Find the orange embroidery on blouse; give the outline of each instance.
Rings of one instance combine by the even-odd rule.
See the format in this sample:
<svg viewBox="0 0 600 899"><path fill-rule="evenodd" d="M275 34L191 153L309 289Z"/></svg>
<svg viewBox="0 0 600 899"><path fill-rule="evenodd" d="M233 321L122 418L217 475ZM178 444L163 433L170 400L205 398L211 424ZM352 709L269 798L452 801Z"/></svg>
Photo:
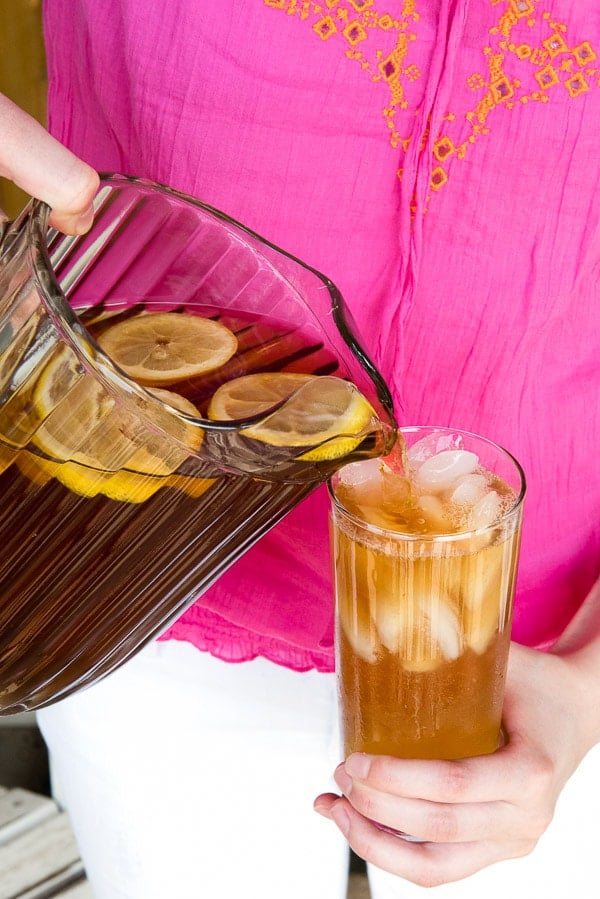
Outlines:
<svg viewBox="0 0 600 899"><path fill-rule="evenodd" d="M487 0L489 7L497 8L482 51L482 68L466 76L466 84L474 96L473 107L463 112L447 111L434 143L430 187L434 194L448 183L453 160L464 160L475 144L490 133L490 122L498 109L513 110L529 102L548 103L554 93L565 90L572 100L600 86L598 52L590 41L571 36L567 23L556 20L547 8L547 0ZM417 47L420 0L399 0L395 13L382 12L375 8L375 0L264 0L266 5L309 23L316 37L325 43L340 46L348 59L358 65L368 78L386 85L389 94L382 112L388 129L391 146L406 151L412 142L412 135L402 136L399 112L410 109L410 86L423 77L419 65L411 60L411 51ZM429 126L421 137L421 151L425 148L429 135Z"/></svg>
<svg viewBox="0 0 600 899"><path fill-rule="evenodd" d="M572 100L600 84L596 50L589 41L570 41L567 24L553 19L551 13L544 9L542 0L490 0L492 6L504 6L497 23L489 29L489 41L483 49L486 68L467 77L467 85L480 98L465 115L469 133L462 141L454 143L449 135L453 125L447 125L434 144L434 155L439 165L433 169L431 185L433 190L439 190L449 179L448 169L444 164L453 156L463 160L470 149L480 138L489 134L489 119L499 107L512 110L529 102L548 103L554 91L566 91ZM457 117L450 113L446 118L449 123L455 122ZM527 28L532 36L537 35L537 43L528 38Z"/></svg>
<svg viewBox="0 0 600 899"><path fill-rule="evenodd" d="M398 147L402 139L397 126L397 111L409 108L409 102L406 97L406 87L422 78L418 65L407 60L410 44L418 39L413 27L421 18L416 10L417 0L404 0L395 4L401 9L395 13L379 12L375 7L375 0L263 0L266 6L281 10L310 24L314 33L321 41L341 46L346 57L358 66L372 81L386 84L389 92L389 98L382 112L388 128L392 147Z"/></svg>

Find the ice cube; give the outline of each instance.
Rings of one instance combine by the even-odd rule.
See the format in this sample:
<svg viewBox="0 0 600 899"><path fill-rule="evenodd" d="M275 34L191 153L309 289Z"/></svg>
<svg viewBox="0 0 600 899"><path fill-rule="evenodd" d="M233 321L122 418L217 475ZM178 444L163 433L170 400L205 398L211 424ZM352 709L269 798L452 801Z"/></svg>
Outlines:
<svg viewBox="0 0 600 899"><path fill-rule="evenodd" d="M450 496L450 501L456 505L467 506L472 506L480 499L487 485L487 480L485 476L481 474L474 473L466 475L458 481Z"/></svg>
<svg viewBox="0 0 600 899"><path fill-rule="evenodd" d="M419 466L415 473L415 482L418 488L428 492L439 493L451 487L458 479L475 471L479 463L478 456L474 453L464 450L445 450L426 460Z"/></svg>
<svg viewBox="0 0 600 899"><path fill-rule="evenodd" d="M378 645L378 636L372 616L368 595L361 589L363 585L359 577L354 585L346 582L342 574L336 593L337 597L338 617L340 626L356 654L371 664L376 660Z"/></svg>
<svg viewBox="0 0 600 899"><path fill-rule="evenodd" d="M334 529L332 545L335 564L335 596L338 625L348 639L357 655L369 662L375 661L378 643L377 632L372 618L373 586L371 575L370 550L360 542L347 539Z"/></svg>
<svg viewBox="0 0 600 899"><path fill-rule="evenodd" d="M419 497L418 501L418 505L425 515L428 524L431 530L436 533L446 533L452 530L450 523L444 512L444 507L442 501L436 496L428 494Z"/></svg>
<svg viewBox="0 0 600 899"><path fill-rule="evenodd" d="M481 607L491 590L497 595L497 587L501 574L503 548L502 544L488 547L471 558L463 568L460 586L460 593L465 608L474 609Z"/></svg>
<svg viewBox="0 0 600 899"><path fill-rule="evenodd" d="M394 596L379 596L375 612L375 621L381 642L386 649L393 653L401 652L406 625L406 616L402 614L402 610L398 601Z"/></svg>
<svg viewBox="0 0 600 899"><path fill-rule="evenodd" d="M495 522L499 515L501 510L502 504L500 497L496 491L490 490L473 506L469 518L469 527L474 530L488 527Z"/></svg>
<svg viewBox="0 0 600 899"><path fill-rule="evenodd" d="M416 599L416 616L419 620L414 622L414 629L409 640L405 642L402 665L407 671L424 672L433 670L444 662L454 661L462 652L462 641L460 625L458 617L448 596L441 595L434 597L422 597Z"/></svg>
<svg viewBox="0 0 600 899"><path fill-rule="evenodd" d="M411 485L407 478L401 476L395 473L383 465L380 473L383 502L384 509L389 512L394 512L399 515L404 514L408 511L411 499Z"/></svg>
<svg viewBox="0 0 600 899"><path fill-rule="evenodd" d="M487 648L492 638L498 629L498 609L489 604L485 604L480 607L469 611L465 617L464 634L465 632L465 641L470 648L479 655L483 654Z"/></svg>
<svg viewBox="0 0 600 899"><path fill-rule="evenodd" d="M463 446L463 440L462 435L454 433L438 432L433 432L415 443L407 450L406 454L410 463L417 465L432 457L444 451L451 450L460 450Z"/></svg>
<svg viewBox="0 0 600 899"><path fill-rule="evenodd" d="M380 509L383 503L382 485L378 460L374 459L364 463L355 463L344 467L340 473L340 477L336 490L336 494L341 504L352 513L367 521L373 521L373 513Z"/></svg>
<svg viewBox="0 0 600 899"><path fill-rule="evenodd" d="M498 629L500 618L502 614L502 597L505 591L503 583L503 566L505 547L500 544L488 547L474 557L464 575L461 586L461 596L463 601L465 642L478 654L482 654Z"/></svg>
<svg viewBox="0 0 600 899"><path fill-rule="evenodd" d="M354 626L353 623L346 618L341 618L341 626L355 653L366 662L372 664L376 661L378 648L377 632L374 624L370 618L368 626Z"/></svg>
<svg viewBox="0 0 600 899"><path fill-rule="evenodd" d="M350 487L355 487L363 485L379 478L380 461L376 458L362 462L348 464L338 471L338 475L341 483Z"/></svg>
<svg viewBox="0 0 600 899"><path fill-rule="evenodd" d="M433 603L429 601L423 608L423 613L429 623L431 641L437 643L439 649L446 660L454 660L459 657L461 650L460 628L457 615L446 597Z"/></svg>

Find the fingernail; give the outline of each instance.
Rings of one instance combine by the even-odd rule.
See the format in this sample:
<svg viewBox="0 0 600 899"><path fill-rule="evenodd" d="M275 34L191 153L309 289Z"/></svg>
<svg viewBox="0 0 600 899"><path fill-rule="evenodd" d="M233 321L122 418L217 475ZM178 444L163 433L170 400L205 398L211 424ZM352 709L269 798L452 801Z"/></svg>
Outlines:
<svg viewBox="0 0 600 899"><path fill-rule="evenodd" d="M93 222L94 216L94 210L93 205L90 205L87 210L86 210L73 219L73 227L76 234L85 234L90 228Z"/></svg>
<svg viewBox="0 0 600 899"><path fill-rule="evenodd" d="M341 802L333 805L330 812L331 817L342 833L346 836L348 835L350 828L350 819Z"/></svg>
<svg viewBox="0 0 600 899"><path fill-rule="evenodd" d="M354 753L348 757L345 763L345 770L350 777L360 779L365 779L368 775L370 767L370 761L368 756L363 753Z"/></svg>
<svg viewBox="0 0 600 899"><path fill-rule="evenodd" d="M352 789L352 779L348 775L343 766L339 766L334 773L334 780L344 795L349 796Z"/></svg>
<svg viewBox="0 0 600 899"><path fill-rule="evenodd" d="M330 818L329 810L329 806L324 803L321 799L321 797L317 797L313 803L313 807L314 811L326 818Z"/></svg>

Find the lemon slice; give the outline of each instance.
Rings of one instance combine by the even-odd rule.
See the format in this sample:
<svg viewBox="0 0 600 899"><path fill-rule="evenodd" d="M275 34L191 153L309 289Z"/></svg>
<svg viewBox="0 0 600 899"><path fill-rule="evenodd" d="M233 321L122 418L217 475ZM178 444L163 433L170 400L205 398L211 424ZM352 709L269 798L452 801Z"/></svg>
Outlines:
<svg viewBox="0 0 600 899"><path fill-rule="evenodd" d="M238 420L251 417L269 409L285 400L310 381L316 376L299 373L277 372L279 373L259 373L247 375L226 382L217 389L210 402L208 410L208 417L213 420Z"/></svg>
<svg viewBox="0 0 600 899"><path fill-rule="evenodd" d="M164 479L166 486L172 487L194 498L199 498L215 483L216 479L191 477L183 475L174 474Z"/></svg>
<svg viewBox="0 0 600 899"><path fill-rule="evenodd" d="M174 474L167 476L157 477L124 470L112 474L93 470L74 462L57 463L23 450L17 457L16 463L21 472L31 481L39 486L44 486L53 479L57 479L73 492L86 497L92 497L102 494L110 499L132 503L144 502L164 487L171 487L194 498L200 498L214 482L214 479L198 478Z"/></svg>
<svg viewBox="0 0 600 899"><path fill-rule="evenodd" d="M237 351L237 338L227 327L210 319L183 313L146 313L122 321L110 327L98 337L98 343L106 354L132 378L142 385L166 385L210 372L224 365Z"/></svg>
<svg viewBox="0 0 600 899"><path fill-rule="evenodd" d="M9 468L15 460L17 456L17 451L0 443L0 474Z"/></svg>
<svg viewBox="0 0 600 899"><path fill-rule="evenodd" d="M44 458L29 456L29 462L42 471L58 479L71 490L85 496L94 496L100 493L120 501L142 502L163 486L164 482L201 443L202 431L191 424L178 418L162 407L155 408L141 398L132 398L142 415L111 397L91 375L82 372L73 354L66 350L55 357L46 367L34 391L33 400L42 422L32 442L44 454ZM153 393L166 404L192 417L198 417L198 411L192 402L171 391L156 388ZM147 418L156 426L156 430L147 423Z"/></svg>
<svg viewBox="0 0 600 899"><path fill-rule="evenodd" d="M113 500L130 503L143 503L169 482L169 477L156 477L124 470L114 473L104 472L92 469L72 461L59 463L27 452L20 455L17 461L18 468L33 482L41 486L55 478L72 492L88 498L94 497L101 494Z"/></svg>
<svg viewBox="0 0 600 899"><path fill-rule="evenodd" d="M307 461L333 460L351 453L361 441L375 414L369 403L350 382L334 377L281 372L250 374L230 381L220 386L213 396L208 409L208 417L214 420L233 420L247 418L267 410L284 401L284 404L259 424L243 429L243 434L273 446L315 446L298 458Z"/></svg>

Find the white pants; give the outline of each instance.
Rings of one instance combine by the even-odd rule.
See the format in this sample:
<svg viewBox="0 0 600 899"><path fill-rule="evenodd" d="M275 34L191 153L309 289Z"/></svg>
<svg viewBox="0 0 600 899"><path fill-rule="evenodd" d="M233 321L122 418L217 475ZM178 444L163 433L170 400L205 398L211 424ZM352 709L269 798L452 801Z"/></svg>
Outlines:
<svg viewBox="0 0 600 899"><path fill-rule="evenodd" d="M154 644L100 684L38 713L39 723L49 747L59 795L69 810L95 899L230 899L345 899L348 864L347 848L336 827L312 811L312 801L318 793L336 788L330 776L339 759L334 677L313 672L298 674L260 659L237 665L222 663L184 643ZM508 894L553 899L598 899L600 892L597 809L600 792L600 751L592 753L566 787L553 824L531 857L495 865L464 881L428 891L372 869L369 874L373 899L456 899L504 899Z"/></svg>

